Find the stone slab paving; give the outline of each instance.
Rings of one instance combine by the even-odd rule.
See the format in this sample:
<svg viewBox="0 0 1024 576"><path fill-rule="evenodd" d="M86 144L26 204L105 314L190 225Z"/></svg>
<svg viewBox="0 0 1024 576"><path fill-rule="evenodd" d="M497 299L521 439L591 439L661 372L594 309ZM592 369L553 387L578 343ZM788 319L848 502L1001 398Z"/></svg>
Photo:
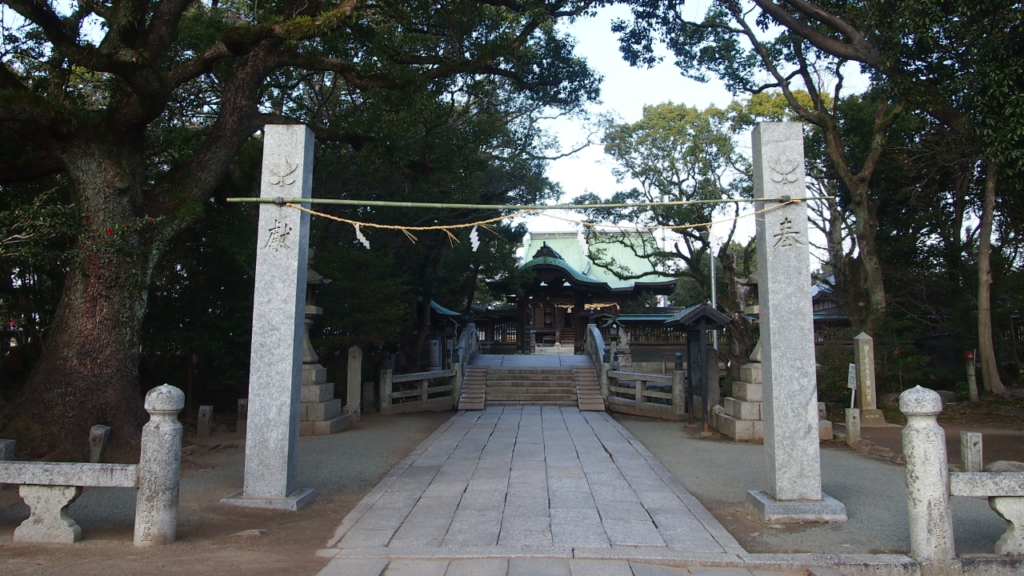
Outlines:
<svg viewBox="0 0 1024 576"><path fill-rule="evenodd" d="M604 412L581 412L576 408L526 406L522 407L493 407L480 411L458 413L393 470L347 516L320 555L335 558L320 574L596 574L634 574L629 561L664 558L696 558L711 563L734 564L744 552L735 540L634 437Z"/></svg>
<svg viewBox="0 0 1024 576"><path fill-rule="evenodd" d="M857 575L918 576L919 566L903 555L749 554L640 442L605 412L581 412L576 408L516 406L457 413L400 463L347 515L319 555L332 559L319 576L469 575L562 574L573 576L807 576L809 571L818 576Z"/></svg>

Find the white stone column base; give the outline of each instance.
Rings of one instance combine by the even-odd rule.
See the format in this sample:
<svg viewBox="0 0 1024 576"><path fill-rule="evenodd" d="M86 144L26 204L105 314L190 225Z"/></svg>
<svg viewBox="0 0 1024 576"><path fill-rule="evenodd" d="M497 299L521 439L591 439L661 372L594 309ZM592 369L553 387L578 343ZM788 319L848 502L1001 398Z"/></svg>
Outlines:
<svg viewBox="0 0 1024 576"><path fill-rule="evenodd" d="M748 492L747 506L757 512L765 522L772 523L829 522L844 522L848 520L844 504L822 492L822 500L786 501L779 501L769 495L763 490Z"/></svg>
<svg viewBox="0 0 1024 576"><path fill-rule="evenodd" d="M221 499L221 504L226 504L243 507L261 508L283 510L296 511L314 498L316 494L314 489L297 489L286 497L282 498L266 498L248 497L243 494L243 491L239 491Z"/></svg>

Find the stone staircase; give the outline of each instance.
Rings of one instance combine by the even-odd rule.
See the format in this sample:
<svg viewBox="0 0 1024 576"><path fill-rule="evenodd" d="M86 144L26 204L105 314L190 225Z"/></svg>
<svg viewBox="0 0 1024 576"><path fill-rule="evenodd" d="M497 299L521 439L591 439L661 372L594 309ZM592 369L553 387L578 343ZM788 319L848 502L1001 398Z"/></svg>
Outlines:
<svg viewBox="0 0 1024 576"><path fill-rule="evenodd" d="M573 368L576 382L577 400L580 411L605 411L605 406L600 391L600 387L597 373L594 367L590 366L577 366Z"/></svg>
<svg viewBox="0 0 1024 576"><path fill-rule="evenodd" d="M486 388L488 373L488 367L481 365L471 365L466 367L462 391L458 405L458 409L463 410L482 410L485 405Z"/></svg>
<svg viewBox="0 0 1024 576"><path fill-rule="evenodd" d="M575 374L572 368L493 368L487 371L486 382L486 406L497 406L536 405L574 407L578 406L577 384Z"/></svg>

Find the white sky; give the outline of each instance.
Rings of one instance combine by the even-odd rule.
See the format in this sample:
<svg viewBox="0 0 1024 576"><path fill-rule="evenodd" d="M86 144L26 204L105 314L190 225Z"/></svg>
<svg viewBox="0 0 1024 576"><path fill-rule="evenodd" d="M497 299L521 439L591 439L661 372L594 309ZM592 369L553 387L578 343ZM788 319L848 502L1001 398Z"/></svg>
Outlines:
<svg viewBox="0 0 1024 576"><path fill-rule="evenodd" d="M665 49L659 49L665 60L652 69L630 67L619 52L617 35L610 30L613 19L627 19L631 17L628 7L617 5L602 9L596 18L578 21L563 28L577 39L576 53L587 60L588 64L604 78L601 88L601 105L591 106L592 113L613 113L619 122L635 122L641 119L644 106L671 101L704 109L711 105L724 108L733 98L719 80L701 83L683 77L673 62L673 56ZM595 135L597 143L570 157L553 161L549 164L548 177L561 185L564 192L561 202L567 203L577 196L590 192L606 199L617 191L630 189L637 184L626 181L618 184L612 172L614 162L604 153L599 134ZM549 123L548 128L559 140L564 150L574 149L587 138L588 129L572 119L558 119ZM531 232L572 231L578 227L568 222L540 216L524 219ZM741 220L737 232L737 240L743 242L754 234L753 219ZM695 16L702 16L705 2L698 2L685 6ZM727 235L729 225L718 225L713 230L716 235ZM749 143L740 142L741 146L749 148Z"/></svg>
<svg viewBox="0 0 1024 576"><path fill-rule="evenodd" d="M630 67L623 59L618 49L618 37L610 30L613 19L627 19L631 17L628 7L617 5L601 9L595 18L578 21L563 28L577 39L576 53L587 60L590 66L604 78L601 87L602 104L590 107L593 113L613 113L619 122L635 122L641 119L644 106L671 101L703 109L711 105L723 108L734 98L716 78L703 84L683 77L674 63L674 57L664 48L659 49L665 60L652 69ZM572 156L549 162L548 177L560 184L564 192L561 203L567 203L577 196L589 192L606 199L617 191L630 189L637 184L626 181L618 184L612 172L614 162L604 154L602 145L597 143ZM548 130L559 139L563 150L571 150L586 140L588 132L586 127L570 119L557 119L549 123ZM532 216L524 219L531 232L574 231L580 227L571 223L541 216ZM863 91L868 85L867 77L856 73L850 65L846 70L845 94ZM734 240L745 244L755 233L753 217L739 219ZM699 20L706 9L706 0L686 4L684 8L688 17ZM750 154L750 135L746 134L739 137L737 145L743 153ZM713 235L722 239L728 234L730 222L713 226ZM824 237L812 238L819 233L811 228L812 242L824 246ZM820 261L811 254L810 267L817 270ZM750 214L754 209L752 203L742 211ZM600 141L599 134L593 138Z"/></svg>

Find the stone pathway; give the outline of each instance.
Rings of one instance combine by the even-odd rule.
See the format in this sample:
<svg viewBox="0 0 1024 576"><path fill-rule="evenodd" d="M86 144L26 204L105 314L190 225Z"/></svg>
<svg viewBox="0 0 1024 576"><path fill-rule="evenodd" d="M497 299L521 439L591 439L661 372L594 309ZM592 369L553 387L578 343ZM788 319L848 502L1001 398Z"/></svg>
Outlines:
<svg viewBox="0 0 1024 576"><path fill-rule="evenodd" d="M345 518L321 555L334 558L320 575L476 574L656 574L644 561L684 565L737 566L744 551L713 516L626 430L604 412L581 412L575 408L523 406L489 408L481 412L459 412L402 462ZM751 573L744 569L730 568L722 576ZM686 570L671 570L663 574L687 574ZM692 576L712 576L697 571L694 567Z"/></svg>

